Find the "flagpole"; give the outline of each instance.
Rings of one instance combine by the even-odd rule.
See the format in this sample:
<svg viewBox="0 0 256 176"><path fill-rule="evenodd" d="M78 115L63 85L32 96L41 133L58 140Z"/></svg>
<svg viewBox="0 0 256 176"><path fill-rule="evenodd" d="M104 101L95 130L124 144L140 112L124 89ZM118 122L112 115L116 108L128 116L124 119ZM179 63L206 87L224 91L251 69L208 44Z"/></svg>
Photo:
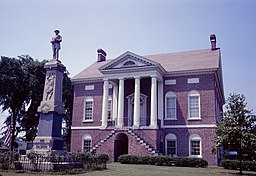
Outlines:
<svg viewBox="0 0 256 176"><path fill-rule="evenodd" d="M10 148L9 152L10 150L9 158L10 156L9 161L10 161L9 166L9 170L11 167L12 162L12 158L13 144L13 130L14 132L13 125L13 112L11 112L11 121L10 125L11 129L11 137L10 144Z"/></svg>
<svg viewBox="0 0 256 176"><path fill-rule="evenodd" d="M13 135L14 137L13 133L14 135L13 122L13 112L11 112L11 124L10 122L11 130L11 138L10 149L10 153L12 153L13 149Z"/></svg>

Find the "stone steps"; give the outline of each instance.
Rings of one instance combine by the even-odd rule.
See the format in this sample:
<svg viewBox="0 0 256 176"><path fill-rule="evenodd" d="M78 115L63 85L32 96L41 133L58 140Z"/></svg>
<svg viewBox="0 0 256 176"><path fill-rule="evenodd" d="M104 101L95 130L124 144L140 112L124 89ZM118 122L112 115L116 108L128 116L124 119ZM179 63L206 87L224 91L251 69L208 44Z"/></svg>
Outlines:
<svg viewBox="0 0 256 176"><path fill-rule="evenodd" d="M115 130L112 130L107 136L106 138L102 139L95 145L93 146L95 147L91 147L93 148L89 151L92 152L96 150L96 149L103 145L103 143L104 143L109 139L115 134Z"/></svg>
<svg viewBox="0 0 256 176"><path fill-rule="evenodd" d="M143 146L147 149L150 154L154 155L158 155L157 151L156 151L145 141L138 135L132 130L130 128L128 131L129 135L130 134Z"/></svg>

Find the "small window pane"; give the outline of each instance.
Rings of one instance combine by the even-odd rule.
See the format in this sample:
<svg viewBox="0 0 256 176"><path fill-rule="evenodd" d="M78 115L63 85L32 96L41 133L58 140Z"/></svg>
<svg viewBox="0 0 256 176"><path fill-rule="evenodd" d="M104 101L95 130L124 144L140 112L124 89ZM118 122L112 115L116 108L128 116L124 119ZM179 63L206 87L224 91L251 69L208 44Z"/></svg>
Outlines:
<svg viewBox="0 0 256 176"><path fill-rule="evenodd" d="M176 116L176 98L174 97L170 97L166 99L167 103L166 102L167 108L166 106L167 110L166 108L167 115L167 118L174 118L175 120Z"/></svg>
<svg viewBox="0 0 256 176"><path fill-rule="evenodd" d="M190 118L198 118L199 116L199 96L190 96L189 99L190 115Z"/></svg>
<svg viewBox="0 0 256 176"><path fill-rule="evenodd" d="M111 119L112 115L112 101L110 100L108 100L108 119Z"/></svg>
<svg viewBox="0 0 256 176"><path fill-rule="evenodd" d="M91 140L84 140L84 152L90 152L91 146Z"/></svg>
<svg viewBox="0 0 256 176"><path fill-rule="evenodd" d="M176 141L174 140L168 140L167 143L167 155L173 155L171 156L176 155Z"/></svg>
<svg viewBox="0 0 256 176"><path fill-rule="evenodd" d="M93 115L93 102L91 101L87 101L89 102L85 102L85 120L91 120Z"/></svg>
<svg viewBox="0 0 256 176"><path fill-rule="evenodd" d="M191 144L190 142L191 146L191 155L200 155L200 141L198 140L191 140Z"/></svg>

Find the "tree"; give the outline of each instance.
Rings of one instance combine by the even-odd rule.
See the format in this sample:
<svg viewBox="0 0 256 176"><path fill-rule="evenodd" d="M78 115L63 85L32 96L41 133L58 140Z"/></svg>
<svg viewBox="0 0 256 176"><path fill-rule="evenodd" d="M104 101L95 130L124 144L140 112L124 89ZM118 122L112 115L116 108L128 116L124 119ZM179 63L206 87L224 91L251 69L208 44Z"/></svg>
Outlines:
<svg viewBox="0 0 256 176"><path fill-rule="evenodd" d="M66 113L63 118L63 120L66 124L66 128L64 133L63 136L66 146L66 150L69 151L70 151L71 135L72 116L73 108L73 101L74 87L73 83L72 83L70 78L69 78L67 73L65 73L63 79L63 100L66 112Z"/></svg>
<svg viewBox="0 0 256 176"><path fill-rule="evenodd" d="M216 129L216 135L214 139L215 143L215 152L216 148L223 147L225 154L229 151L238 151L239 157L245 160L256 160L256 150L255 152L256 144L256 116L252 114L252 110L248 110L246 107L247 103L246 104L244 95L236 94L233 93L228 97L226 107L225 105L226 110L222 115Z"/></svg>
<svg viewBox="0 0 256 176"><path fill-rule="evenodd" d="M41 62L35 60L26 54L25 56L19 56L17 60L16 58L1 57L0 64L0 105L2 105L3 111L8 110L10 114L12 114L13 120L13 136L12 140L14 141L15 137L21 132L26 132L24 137L26 141L31 141L35 138L39 121L39 115L37 109L40 104L42 100L44 85L45 77L45 72L44 65L47 61L45 60ZM63 99L67 113L65 120L71 123L72 114L73 92L73 88L70 79L65 72L64 77L64 84ZM6 126L10 125L11 121L11 115L5 121Z"/></svg>

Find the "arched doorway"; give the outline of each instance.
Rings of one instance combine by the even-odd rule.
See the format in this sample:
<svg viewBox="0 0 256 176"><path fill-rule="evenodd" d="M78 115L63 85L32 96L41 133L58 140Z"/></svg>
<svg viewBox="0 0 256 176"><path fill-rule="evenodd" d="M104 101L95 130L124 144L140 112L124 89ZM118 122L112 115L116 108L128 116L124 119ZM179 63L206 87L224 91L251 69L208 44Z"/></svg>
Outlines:
<svg viewBox="0 0 256 176"><path fill-rule="evenodd" d="M120 133L116 135L114 143L114 159L115 163L117 161L119 156L124 154L128 154L128 139L127 135L123 133Z"/></svg>
<svg viewBox="0 0 256 176"><path fill-rule="evenodd" d="M147 126L147 118L146 120L147 114L147 96L141 93L140 94L140 126ZM134 109L134 93L126 97L128 100L128 126L133 126Z"/></svg>

